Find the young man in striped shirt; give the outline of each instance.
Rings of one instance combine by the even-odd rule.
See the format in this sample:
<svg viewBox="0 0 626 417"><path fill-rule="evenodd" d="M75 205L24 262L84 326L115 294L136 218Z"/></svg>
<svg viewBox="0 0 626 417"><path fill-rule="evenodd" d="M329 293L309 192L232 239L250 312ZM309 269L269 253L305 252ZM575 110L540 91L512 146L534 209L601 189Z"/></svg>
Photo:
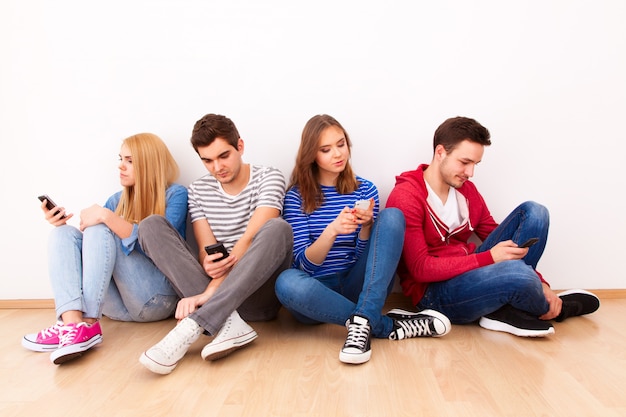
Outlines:
<svg viewBox="0 0 626 417"><path fill-rule="evenodd" d="M277 168L243 163L244 143L232 121L224 116L208 113L195 124L190 141L209 173L192 183L189 188L189 211L195 238L199 248L198 261L188 246L162 217L156 216L145 220L139 231L139 240L144 251L170 280L180 296L175 316L180 322L162 340L141 355L140 362L151 371L162 374L169 374L203 332L215 336L213 341L205 346L200 355L206 360L218 359L252 342L258 335L245 321L263 321L275 318L280 306L274 291L275 280L282 271L290 266L293 244L292 228L280 217L285 193L285 178ZM224 245L225 253L209 253L205 248L218 242Z"/></svg>

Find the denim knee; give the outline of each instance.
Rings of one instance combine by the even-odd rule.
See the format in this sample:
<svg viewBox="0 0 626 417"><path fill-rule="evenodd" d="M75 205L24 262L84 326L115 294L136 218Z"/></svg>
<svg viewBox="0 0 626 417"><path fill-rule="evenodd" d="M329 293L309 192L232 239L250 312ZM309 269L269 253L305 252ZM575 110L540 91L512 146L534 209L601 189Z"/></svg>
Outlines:
<svg viewBox="0 0 626 417"><path fill-rule="evenodd" d="M134 319L133 321L140 322L150 322L162 320L170 317L174 314L179 298L177 295L168 295L156 294L147 302L139 313Z"/></svg>
<svg viewBox="0 0 626 417"><path fill-rule="evenodd" d="M113 233L105 224L101 223L86 228L83 233L84 239L92 239L95 237L99 237L107 234L112 235Z"/></svg>
<svg viewBox="0 0 626 417"><path fill-rule="evenodd" d="M275 292L277 297L282 304L287 307L293 304L293 300L307 299L309 293L304 289L306 280L302 279L302 271L295 269L289 269L282 272L278 277L275 283Z"/></svg>
<svg viewBox="0 0 626 417"><path fill-rule="evenodd" d="M49 243L54 246L59 247L64 245L68 240L71 241L82 238L82 233L80 230L73 226L65 224L61 226L53 228L49 236Z"/></svg>
<svg viewBox="0 0 626 417"><path fill-rule="evenodd" d="M524 212L526 217L534 219L543 223L547 223L549 220L549 212L547 208L543 205L539 203L532 201L527 201L519 205L519 209Z"/></svg>
<svg viewBox="0 0 626 417"><path fill-rule="evenodd" d="M405 228L405 219L402 211L396 208L386 208L381 210L376 221L380 224L384 224L385 228L390 228L404 232Z"/></svg>
<svg viewBox="0 0 626 417"><path fill-rule="evenodd" d="M532 267L528 265L521 260L509 260L501 263L500 271L498 271L499 279L506 281L506 285L514 292L520 294L530 294L535 293L538 291L542 292L541 281L539 277Z"/></svg>

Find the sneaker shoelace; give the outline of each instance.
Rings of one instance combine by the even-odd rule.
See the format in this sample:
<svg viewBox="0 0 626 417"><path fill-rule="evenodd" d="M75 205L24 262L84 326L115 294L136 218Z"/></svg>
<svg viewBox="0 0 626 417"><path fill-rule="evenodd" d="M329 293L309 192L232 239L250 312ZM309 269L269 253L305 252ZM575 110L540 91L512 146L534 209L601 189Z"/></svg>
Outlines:
<svg viewBox="0 0 626 417"><path fill-rule="evenodd" d="M62 326L59 336L59 347L63 347L71 344L74 339L78 329L81 326L85 323L79 323L77 324L71 324Z"/></svg>
<svg viewBox="0 0 626 417"><path fill-rule="evenodd" d="M177 326L161 341L155 347L161 350L167 357L171 357L176 356L180 349L185 346L190 346L195 340L195 334L187 334L182 336L178 334L185 331L185 330Z"/></svg>
<svg viewBox="0 0 626 417"><path fill-rule="evenodd" d="M228 332L228 330L232 327L233 321L232 316L229 316L226 320L222 327L224 330L224 332Z"/></svg>
<svg viewBox="0 0 626 417"><path fill-rule="evenodd" d="M404 338L409 338L421 336L432 335L430 324L431 318L422 318L424 319L419 319L399 320L395 323L404 331Z"/></svg>
<svg viewBox="0 0 626 417"><path fill-rule="evenodd" d="M59 336L62 326L63 328L63 323L61 322L57 322L56 324L40 331L40 335L44 338L48 339L54 336Z"/></svg>
<svg viewBox="0 0 626 417"><path fill-rule="evenodd" d="M366 346L370 331L370 326L366 325L354 323L348 324L348 333L345 344L345 347L355 347L361 350L364 350Z"/></svg>

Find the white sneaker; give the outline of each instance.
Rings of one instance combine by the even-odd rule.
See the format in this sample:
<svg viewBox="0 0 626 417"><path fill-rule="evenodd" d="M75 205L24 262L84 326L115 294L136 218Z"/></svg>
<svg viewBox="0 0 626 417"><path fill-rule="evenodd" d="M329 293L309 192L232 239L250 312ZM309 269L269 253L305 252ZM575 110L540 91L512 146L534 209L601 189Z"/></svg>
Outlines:
<svg viewBox="0 0 626 417"><path fill-rule="evenodd" d="M199 324L189 317L186 317L178 323L176 327L167 334L162 340L142 354L139 359L140 363L153 372L161 374L168 374L172 372L192 344L197 340L204 330Z"/></svg>
<svg viewBox="0 0 626 417"><path fill-rule="evenodd" d="M205 346L200 354L204 360L217 360L250 343L258 336L255 330L244 321L235 310L226 320L224 324L215 337L213 341Z"/></svg>

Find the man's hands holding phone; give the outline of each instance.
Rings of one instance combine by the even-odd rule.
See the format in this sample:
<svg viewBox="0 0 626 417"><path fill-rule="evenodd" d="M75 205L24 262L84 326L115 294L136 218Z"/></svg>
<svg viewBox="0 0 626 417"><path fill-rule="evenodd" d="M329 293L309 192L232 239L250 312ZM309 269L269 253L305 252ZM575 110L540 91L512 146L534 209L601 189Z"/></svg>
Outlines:
<svg viewBox="0 0 626 417"><path fill-rule="evenodd" d="M221 243L217 243L217 244L205 246L205 252L207 253L203 260L202 264L205 271L212 279L220 279L225 278L232 268L238 259L234 256L229 256L229 254Z"/></svg>
<svg viewBox="0 0 626 417"><path fill-rule="evenodd" d="M202 258L202 265L205 271L212 279L204 292L197 295L183 298L178 302L175 314L175 318L180 320L186 317L209 300L237 261L234 255L230 255L221 243L205 246L206 255Z"/></svg>
<svg viewBox="0 0 626 417"><path fill-rule="evenodd" d="M538 239L536 238L532 238L527 241L519 245L511 240L500 242L491 248L490 252L495 263L508 260L515 260L522 259L528 253L529 247L537 243Z"/></svg>
<svg viewBox="0 0 626 417"><path fill-rule="evenodd" d="M202 265L205 271L212 279L205 291L197 295L186 297L179 300L175 314L176 319L181 320L195 311L209 300L215 292L234 264L236 260L235 256L230 256L224 245L220 243L204 246L206 255L202 258Z"/></svg>

